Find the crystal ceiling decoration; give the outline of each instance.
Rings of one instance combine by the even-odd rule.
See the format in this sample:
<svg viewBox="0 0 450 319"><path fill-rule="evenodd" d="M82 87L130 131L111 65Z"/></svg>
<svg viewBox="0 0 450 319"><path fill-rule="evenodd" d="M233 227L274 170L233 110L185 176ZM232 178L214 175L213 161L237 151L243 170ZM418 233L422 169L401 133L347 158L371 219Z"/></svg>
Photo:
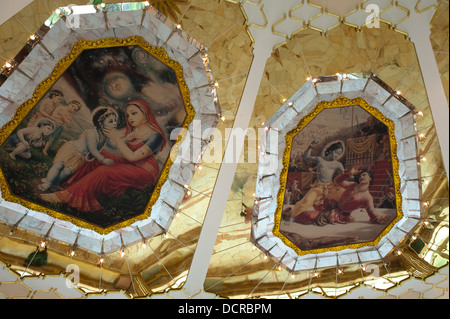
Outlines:
<svg viewBox="0 0 450 319"><path fill-rule="evenodd" d="M17 203L4 202L5 211L2 215L2 221L42 235L49 234L52 239L72 244L76 242L77 247L99 253L107 253L123 249L125 243L129 245L159 234L167 232L181 202L189 191L185 185L189 185L200 161L203 145L194 139L192 121L202 124L201 128L206 133L216 126L221 116L218 100L204 47L146 3L126 3L119 5L105 5L60 8L46 22L45 34L39 33L35 36L40 40L18 66L17 71L10 74L1 87L1 94L6 101L14 101L2 115L4 121L8 120L5 114L10 114L31 96L36 87L36 83L56 82L55 74L60 73L57 62L67 56L80 55L72 46L79 46L77 41L82 38L91 41L93 48L97 47L96 43L105 43L111 39L121 46L128 44L151 48L163 48L159 57L163 61L178 61L173 66L177 72L181 92L184 96L186 109L192 108L189 121L182 119L187 125L181 133L177 147L184 152L174 150L170 156L171 165L165 173L165 179L160 186L160 195L151 207L151 218L143 218L129 226L117 226L122 228L120 233L110 231L115 228L92 228L83 222L81 230L77 225L77 220L73 218L67 219L75 223L65 222L66 217L55 213L50 215L63 216L61 220L34 210L35 206L27 205L29 209L23 209L16 198L11 201ZM35 90L36 95L42 94L42 90L47 88L49 84L41 85ZM178 140L179 132L169 132L172 140ZM85 49L94 50L89 43ZM209 140L209 135L205 134L201 137ZM70 63L78 61L69 57ZM61 67L67 67L68 62L64 62ZM141 50L142 58L148 59ZM124 43L120 43L120 39L124 39ZM109 47L115 47L113 42Z"/></svg>
<svg viewBox="0 0 450 319"><path fill-rule="evenodd" d="M265 253L272 256L291 271L308 270L351 263L369 263L384 257L421 221L420 197L417 146L415 127L415 107L373 75L346 74L311 79L290 98L264 125L265 136L261 139L262 151L260 156L256 192L257 201L253 218L252 242ZM337 139L343 153L339 160L349 172L355 164L360 169L365 167L372 175L373 186L370 191L374 206L383 212L382 200L388 189L392 189L392 195L397 197L397 214L385 221L372 220L372 227L363 216L347 218L325 206L312 211L306 200L316 188L321 195L309 201L309 205L318 205L314 201L337 201L342 208L348 193L342 193L343 200L333 194L332 186L320 180L325 177L327 167L338 162L315 150L312 156L323 160L310 159L318 165L310 170L304 154L297 153L301 150L306 151L308 143L318 143L323 149L335 144ZM364 126L366 120L378 117L390 118L393 122L387 121L389 129L372 130L365 133ZM292 210L298 209L301 215L291 223L282 213L287 207ZM302 195L294 200L294 181L303 188ZM383 225L372 237L364 237L376 224ZM321 114L327 119L314 126L314 122ZM365 205L351 208L355 210L364 209L369 213L369 208ZM318 213L322 209L322 221L311 215ZM370 139L376 136L380 139L371 146ZM344 127L352 127L352 133L344 133ZM364 223L360 230L350 224ZM387 145L385 150L377 148L376 144ZM389 165L381 169L376 168L385 162ZM298 122L309 118L306 125ZM321 186L317 186L316 179L322 182ZM330 121L338 122L332 126ZM334 111L327 116L326 112Z"/></svg>
<svg viewBox="0 0 450 319"><path fill-rule="evenodd" d="M403 1L378 1L380 25L370 29L366 18L374 12L368 1L347 0L340 2L317 0L300 1L244 0L178 0L123 3L113 0L105 4L85 5L88 0L63 1L35 0L0 26L0 59L5 61L1 80L3 84L11 76L21 79L0 94L0 125L8 123L37 86L77 40L119 36L125 38L138 35L165 47L170 59L184 61L186 84L199 92L190 97L196 112L195 118L205 120L208 127L217 127L212 144L209 138L200 139L206 155L221 154L229 141L229 128L240 126L269 134L286 134L288 127L277 132L273 122L288 118L291 130L301 120L299 113L307 115L319 102L316 95L331 103L343 95L350 99L363 96L368 105L398 105L395 111L383 106L383 117L396 120L396 139L400 156L411 153L403 143L415 141L420 160L400 161L401 219L388 226L383 236L357 247L341 245L309 254L291 242L273 235L280 178L266 174L270 167L262 168L263 160L275 158L280 169L285 137L278 139L280 146L274 157L259 135L249 136L242 153L247 160L255 153L258 161L239 163L235 170L226 170L227 163L204 161L192 164L192 157L181 159L180 176L167 179L177 196L168 196L160 216L168 222L165 229L142 220L107 234L101 234L3 200L0 209L0 298L87 298L91 299L144 298L297 298L301 299L346 298L418 298L448 298L448 183L442 156L447 150L437 137L441 135L435 96L428 98L426 84L430 82L414 47L425 40L413 40L414 25L431 25L431 56L435 56L441 81L448 99L448 2L433 0ZM96 17L92 29L76 30L77 22L70 13ZM310 101L303 113L288 104L306 91ZM81 283L76 290L66 286L78 266ZM415 106L415 113L407 110L405 119L396 119L407 101ZM31 50L40 54L32 63L23 63ZM233 179L229 190L220 177L221 172ZM143 28L151 26L159 32L153 37ZM214 191L221 193L225 206L214 198ZM340 81L339 75L322 76L346 72L348 79ZM400 127L412 132L412 136L401 135ZM47 251L35 249L42 242L46 242ZM404 177L403 172L412 172L415 178ZM197 69L186 66L195 60ZM197 103L203 93L205 103ZM57 50L61 39L66 45ZM322 80L313 85L312 78ZM258 156L263 148L269 152ZM412 117L415 127L408 126Z"/></svg>

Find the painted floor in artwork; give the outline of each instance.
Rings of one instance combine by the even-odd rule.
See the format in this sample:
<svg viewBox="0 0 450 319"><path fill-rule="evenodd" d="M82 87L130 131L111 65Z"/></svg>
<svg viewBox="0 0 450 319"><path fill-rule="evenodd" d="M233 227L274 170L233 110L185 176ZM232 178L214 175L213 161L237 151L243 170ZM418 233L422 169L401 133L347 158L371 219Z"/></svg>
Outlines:
<svg viewBox="0 0 450 319"><path fill-rule="evenodd" d="M397 212L395 209L378 209L374 212L378 215L385 215L389 216L385 224L378 224L370 223L368 215L365 211L355 211L351 214L355 221L345 224L329 224L322 226L312 225L314 224L307 225L294 222L287 223L282 220L280 224L280 232L289 239L301 249L311 249L358 243L369 242L374 241L392 221L396 218Z"/></svg>

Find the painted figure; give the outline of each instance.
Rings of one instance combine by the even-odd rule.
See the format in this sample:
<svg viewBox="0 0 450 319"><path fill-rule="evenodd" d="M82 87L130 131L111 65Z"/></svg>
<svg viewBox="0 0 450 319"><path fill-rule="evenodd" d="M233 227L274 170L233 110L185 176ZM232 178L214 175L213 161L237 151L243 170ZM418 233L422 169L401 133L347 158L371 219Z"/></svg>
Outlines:
<svg viewBox="0 0 450 319"><path fill-rule="evenodd" d="M71 123L73 118L73 114L78 111L79 111L81 107L81 103L75 100L73 100L67 104L67 106L60 105L54 110L50 118L56 123L56 127L52 134L50 135L48 140L43 149L43 154L47 156L48 154L48 150L53 143L58 139L62 132L63 126Z"/></svg>
<svg viewBox="0 0 450 319"><path fill-rule="evenodd" d="M125 137L121 131L113 129L104 129L104 134L113 141L122 156L101 152L104 157L114 160L114 164L109 166L104 165L98 160L87 162L71 177L64 183L65 189L56 193L46 194L41 194L41 198L49 202L63 202L81 211L92 212L104 210L98 200L102 195L117 197L130 188L143 189L156 183L159 175L159 167L155 155L164 148L166 141L164 135L149 106L144 100L132 100L125 106L126 122Z"/></svg>
<svg viewBox="0 0 450 319"><path fill-rule="evenodd" d="M358 171L359 165L355 165L350 171L346 170L343 174L338 175L334 180L335 185L342 188L331 196L325 199L321 205L315 203L314 210L304 211L297 215L295 221L302 224L313 224L321 226L328 224L345 224L355 221L351 213L357 210L364 210L369 216L370 223L385 224L389 216L380 216L375 213L374 199L368 190L373 180L373 176L371 172L366 170Z"/></svg>
<svg viewBox="0 0 450 319"><path fill-rule="evenodd" d="M396 203L395 192L393 187L388 187L385 192L385 194L383 198L381 200L380 208L396 208Z"/></svg>
<svg viewBox="0 0 450 319"><path fill-rule="evenodd" d="M28 124L28 127L35 127L40 120L44 118L51 119L53 113L57 107L61 105L64 95L61 91L57 90L52 90L47 98L43 100L39 108L31 117Z"/></svg>
<svg viewBox="0 0 450 319"><path fill-rule="evenodd" d="M291 204L294 204L301 200L302 196L302 192L299 186L299 182L296 180L295 179L292 183L292 185L290 191L291 192L290 199L289 199Z"/></svg>
<svg viewBox="0 0 450 319"><path fill-rule="evenodd" d="M11 136L10 143L15 147L13 151L9 153L9 157L13 160L16 160L16 156L19 156L25 159L31 158L31 147L36 147L36 148L44 146L46 138L54 131L55 127L55 123L48 119L41 119L35 127L28 127L18 130L17 134Z"/></svg>
<svg viewBox="0 0 450 319"><path fill-rule="evenodd" d="M106 145L115 147L103 133L103 129L116 129L118 115L114 109L107 107L99 107L92 112L92 122L95 128L85 129L78 140L66 142L58 151L53 161L53 165L48 172L46 178L42 179L43 183L38 186L38 190L45 191L53 187L57 186L64 181L75 172L87 161L93 160L95 158L103 164L108 166L114 164L113 160L103 156L99 151Z"/></svg>
<svg viewBox="0 0 450 319"><path fill-rule="evenodd" d="M369 191L369 188L373 180L373 176L371 172L366 170L359 170L359 165L355 165L350 171L346 171L345 173L340 175L335 178L335 183L339 186L343 187L345 190L338 201L338 206L342 215L341 222L351 222L355 220L351 215L352 212L359 209L364 209L369 216L370 223L382 224L386 223L388 216L382 216L375 214L374 200ZM354 175L354 182L348 179Z"/></svg>
<svg viewBox="0 0 450 319"><path fill-rule="evenodd" d="M342 163L338 161L338 159L344 151L342 142L336 142L327 147L324 153L324 159L320 156L311 156L312 145L320 143L318 140L314 140L308 147L304 154L305 160L308 160L317 163L317 180L301 200L296 203L292 208L287 208L283 213L283 218L289 221L293 218L305 211L313 209L313 207L326 199L330 191L333 191L333 178L335 174L344 172L344 167Z"/></svg>

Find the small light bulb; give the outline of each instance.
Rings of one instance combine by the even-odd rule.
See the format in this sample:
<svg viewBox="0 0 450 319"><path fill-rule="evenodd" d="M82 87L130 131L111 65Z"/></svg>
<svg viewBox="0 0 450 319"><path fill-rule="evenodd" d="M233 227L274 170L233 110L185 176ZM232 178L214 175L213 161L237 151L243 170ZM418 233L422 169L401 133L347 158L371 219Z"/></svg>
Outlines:
<svg viewBox="0 0 450 319"><path fill-rule="evenodd" d="M403 253L399 250L397 252L398 257L399 256Z"/></svg>
<svg viewBox="0 0 450 319"><path fill-rule="evenodd" d="M145 248L146 248L146 244L144 240L142 243L142 247Z"/></svg>
<svg viewBox="0 0 450 319"><path fill-rule="evenodd" d="M283 98L282 101L284 103L288 100L285 98Z"/></svg>
<svg viewBox="0 0 450 319"><path fill-rule="evenodd" d="M30 39L30 40L34 41L36 38L37 37L33 34L29 37Z"/></svg>
<svg viewBox="0 0 450 319"><path fill-rule="evenodd" d="M74 256L75 255L75 251L73 249L70 253L71 256Z"/></svg>
<svg viewBox="0 0 450 319"><path fill-rule="evenodd" d="M423 112L421 111L420 110L417 114L422 117L424 116Z"/></svg>
<svg viewBox="0 0 450 319"><path fill-rule="evenodd" d="M294 279L295 277L295 275L293 274L291 274L291 278Z"/></svg>
<svg viewBox="0 0 450 319"><path fill-rule="evenodd" d="M307 77L307 79L305 80L310 81L311 79L311 77Z"/></svg>
<svg viewBox="0 0 450 319"><path fill-rule="evenodd" d="M10 62L6 62L5 65L6 68L11 68L12 66Z"/></svg>
<svg viewBox="0 0 450 319"><path fill-rule="evenodd" d="M61 11L59 8L55 10L55 12L58 16L61 12Z"/></svg>
<svg viewBox="0 0 450 319"><path fill-rule="evenodd" d="M144 4L147 8L150 4L149 1L145 1Z"/></svg>
<svg viewBox="0 0 450 319"><path fill-rule="evenodd" d="M100 6L100 7L104 8L105 7L105 3L101 3Z"/></svg>
<svg viewBox="0 0 450 319"><path fill-rule="evenodd" d="M316 78L315 78L311 80L313 81L311 82L315 83L319 80Z"/></svg>
<svg viewBox="0 0 450 319"><path fill-rule="evenodd" d="M267 260L268 259L267 255L264 255L264 260Z"/></svg>
<svg viewBox="0 0 450 319"><path fill-rule="evenodd" d="M225 117L223 116L222 115L221 120L224 122L225 121Z"/></svg>
<svg viewBox="0 0 450 319"><path fill-rule="evenodd" d="M401 91L396 91L397 96L398 95L401 95Z"/></svg>
<svg viewBox="0 0 450 319"><path fill-rule="evenodd" d="M183 27L179 24L175 27L177 27L177 29L181 29Z"/></svg>
<svg viewBox="0 0 450 319"><path fill-rule="evenodd" d="M180 214L177 210L176 217L179 217L180 215Z"/></svg>
<svg viewBox="0 0 450 319"><path fill-rule="evenodd" d="M214 84L215 87L219 87L219 83L216 81Z"/></svg>
<svg viewBox="0 0 450 319"><path fill-rule="evenodd" d="M98 261L101 263L105 262L104 261L104 259L102 258Z"/></svg>
<svg viewBox="0 0 450 319"><path fill-rule="evenodd" d="M121 252L121 257L124 257L125 255L125 253L123 249Z"/></svg>
<svg viewBox="0 0 450 319"><path fill-rule="evenodd" d="M165 237L166 239L169 238L169 234L167 233L165 233Z"/></svg>
<svg viewBox="0 0 450 319"><path fill-rule="evenodd" d="M45 240L44 242L43 240L40 245L42 248L45 248L46 244Z"/></svg>

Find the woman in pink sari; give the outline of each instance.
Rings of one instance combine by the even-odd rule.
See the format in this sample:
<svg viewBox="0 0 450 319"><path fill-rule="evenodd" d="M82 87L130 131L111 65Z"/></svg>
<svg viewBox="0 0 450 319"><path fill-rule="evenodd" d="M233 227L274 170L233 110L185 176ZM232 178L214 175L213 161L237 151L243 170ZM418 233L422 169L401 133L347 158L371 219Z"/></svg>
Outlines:
<svg viewBox="0 0 450 319"><path fill-rule="evenodd" d="M90 212L100 211L104 209L97 199L104 196L118 197L130 188L143 189L154 184L157 180L159 175L159 166L155 156L166 144L164 135L149 106L144 100L133 100L126 105L125 110L127 123L124 137L120 131L104 129L104 134L114 142L122 157L102 151L103 156L114 161L113 165L107 166L96 160L88 162L63 185L64 190L48 194L41 194L41 198L48 202L62 202L81 211Z"/></svg>

